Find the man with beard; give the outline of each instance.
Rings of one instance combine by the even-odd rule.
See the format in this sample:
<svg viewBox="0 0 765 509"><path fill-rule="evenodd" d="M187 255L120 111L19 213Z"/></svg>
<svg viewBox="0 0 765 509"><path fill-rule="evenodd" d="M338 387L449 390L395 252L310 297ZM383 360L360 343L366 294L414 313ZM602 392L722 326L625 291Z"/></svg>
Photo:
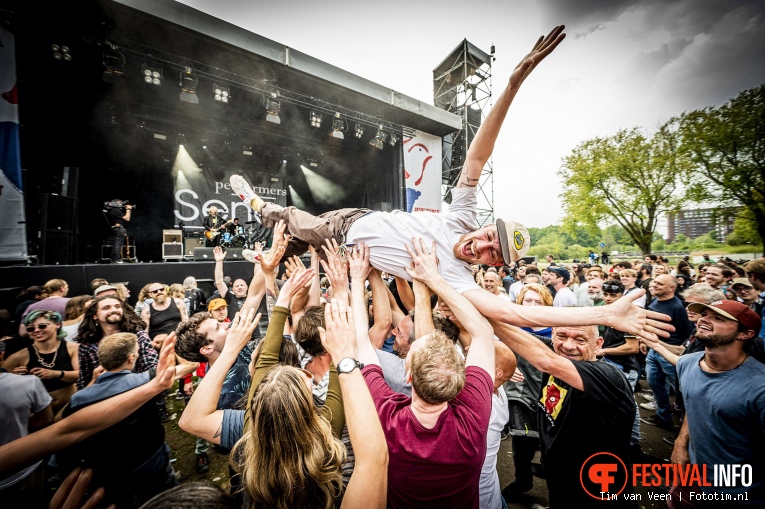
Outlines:
<svg viewBox="0 0 765 509"><path fill-rule="evenodd" d="M765 420L765 365L746 354L745 347L759 334L761 323L760 317L745 304L729 300L721 300L710 304L690 303L688 309L701 315L697 323L696 338L705 344L704 351L681 356L677 362L677 370L683 391L686 415L680 434L675 442L671 463L706 465L706 481L713 485L714 466L751 465L751 485L743 487L741 482L732 482L733 486L696 487L686 488L675 486L670 492L669 508L696 507L701 505L689 505L689 491L730 495L733 501L725 501L725 507L763 507L765 503L765 432L762 424ZM745 501L736 501L739 493L746 497Z"/></svg>
<svg viewBox="0 0 765 509"><path fill-rule="evenodd" d="M139 348L138 355L133 372L140 373L156 367L158 360L158 353L152 346L151 340L143 328L143 322L133 313L125 313L122 301L117 297L109 295L95 298L85 312L83 320L78 331L80 376L77 382L78 391L94 382L94 372L103 373L103 368L99 369L98 344L102 338L119 332L127 332L136 334Z"/></svg>
<svg viewBox="0 0 765 509"><path fill-rule="evenodd" d="M148 294L154 301L142 311L141 317L147 327L147 332L153 342L158 335L164 334L168 334L176 329L179 323L188 319L184 302L178 298L167 298L167 291L165 285L158 283L152 283Z"/></svg>

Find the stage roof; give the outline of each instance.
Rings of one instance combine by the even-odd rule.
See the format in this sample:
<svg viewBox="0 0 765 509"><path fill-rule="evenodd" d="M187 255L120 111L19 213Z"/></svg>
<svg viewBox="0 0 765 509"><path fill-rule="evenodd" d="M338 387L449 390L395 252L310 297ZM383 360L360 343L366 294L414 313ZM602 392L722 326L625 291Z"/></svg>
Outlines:
<svg viewBox="0 0 765 509"><path fill-rule="evenodd" d="M139 42L143 45L177 53L180 51L172 39L172 30L167 30L167 22L172 23L180 32L192 32L202 36L211 44L197 43L188 48L194 60L268 84L377 117L391 123L416 129L439 136L444 136L461 128L461 120L458 116L336 67L290 47L248 31L173 0L102 0L98 2L106 15L115 20L113 36Z"/></svg>

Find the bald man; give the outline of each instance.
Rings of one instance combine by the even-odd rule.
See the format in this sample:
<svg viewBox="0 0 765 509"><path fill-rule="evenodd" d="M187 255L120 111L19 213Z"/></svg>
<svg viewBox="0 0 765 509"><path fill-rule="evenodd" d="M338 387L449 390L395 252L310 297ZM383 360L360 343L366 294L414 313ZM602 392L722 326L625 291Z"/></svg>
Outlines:
<svg viewBox="0 0 765 509"><path fill-rule="evenodd" d="M479 482L479 501L481 509L498 509L502 507L501 488L496 468L497 462L497 455L500 447L502 431L510 416L507 397L502 385L512 377L516 367L516 358L511 349L499 341L494 341L495 357L494 390L492 397L492 407L487 438L487 451Z"/></svg>
<svg viewBox="0 0 765 509"><path fill-rule="evenodd" d="M621 484L609 483L611 468L629 471L629 447L631 430L635 414L635 405L631 387L619 369L597 358L596 351L603 345L603 338L598 335L597 326L557 327L553 329L552 350L533 336L515 327L491 320L496 335L501 341L543 373L544 384L538 399L538 420L542 461L546 473L551 509L562 507L591 507L593 497L601 497L600 492L619 493L619 498L609 501L609 507L638 507L637 503L626 500L622 495L632 493L632 486L628 482L620 492ZM587 471L593 466L586 462L590 457L600 453L596 462L605 468L603 477L596 473L580 481L579 473L585 466Z"/></svg>

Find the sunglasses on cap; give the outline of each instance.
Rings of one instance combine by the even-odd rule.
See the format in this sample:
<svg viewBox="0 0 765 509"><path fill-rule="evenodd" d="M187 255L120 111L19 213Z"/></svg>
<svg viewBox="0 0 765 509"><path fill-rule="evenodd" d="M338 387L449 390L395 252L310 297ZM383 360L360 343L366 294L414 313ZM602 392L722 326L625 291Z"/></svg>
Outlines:
<svg viewBox="0 0 765 509"><path fill-rule="evenodd" d="M617 285L610 284L606 283L605 282L602 286L602 290L605 292L612 293L622 293L622 289Z"/></svg>
<svg viewBox="0 0 765 509"><path fill-rule="evenodd" d="M34 332L37 329L41 330L41 331L46 329L51 324L47 323L40 323L42 324L34 325L30 325L26 327L26 332L30 333Z"/></svg>

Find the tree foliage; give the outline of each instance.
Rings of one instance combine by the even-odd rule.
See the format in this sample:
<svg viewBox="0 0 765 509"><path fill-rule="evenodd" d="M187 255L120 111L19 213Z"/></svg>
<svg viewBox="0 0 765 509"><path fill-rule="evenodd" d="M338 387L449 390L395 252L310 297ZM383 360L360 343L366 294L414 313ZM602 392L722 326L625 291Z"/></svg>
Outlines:
<svg viewBox="0 0 765 509"><path fill-rule="evenodd" d="M747 90L720 107L712 107L686 113L670 122L678 127L681 138L681 151L689 156L694 164L694 171L687 173L689 188L694 199L744 205L747 212L740 220L750 221L756 230L761 242L765 242L765 84Z"/></svg>
<svg viewBox="0 0 765 509"><path fill-rule="evenodd" d="M688 160L677 153L679 139L677 131L673 126L663 125L653 137L647 138L636 128L620 131L612 137L597 138L583 142L567 157L558 173L566 183L562 197L565 211L564 230L569 231L583 226L594 233L599 223L609 219L617 222L626 232L643 253L650 253L653 236L660 214L681 208L685 200L683 193L678 192L678 175L688 170Z"/></svg>

